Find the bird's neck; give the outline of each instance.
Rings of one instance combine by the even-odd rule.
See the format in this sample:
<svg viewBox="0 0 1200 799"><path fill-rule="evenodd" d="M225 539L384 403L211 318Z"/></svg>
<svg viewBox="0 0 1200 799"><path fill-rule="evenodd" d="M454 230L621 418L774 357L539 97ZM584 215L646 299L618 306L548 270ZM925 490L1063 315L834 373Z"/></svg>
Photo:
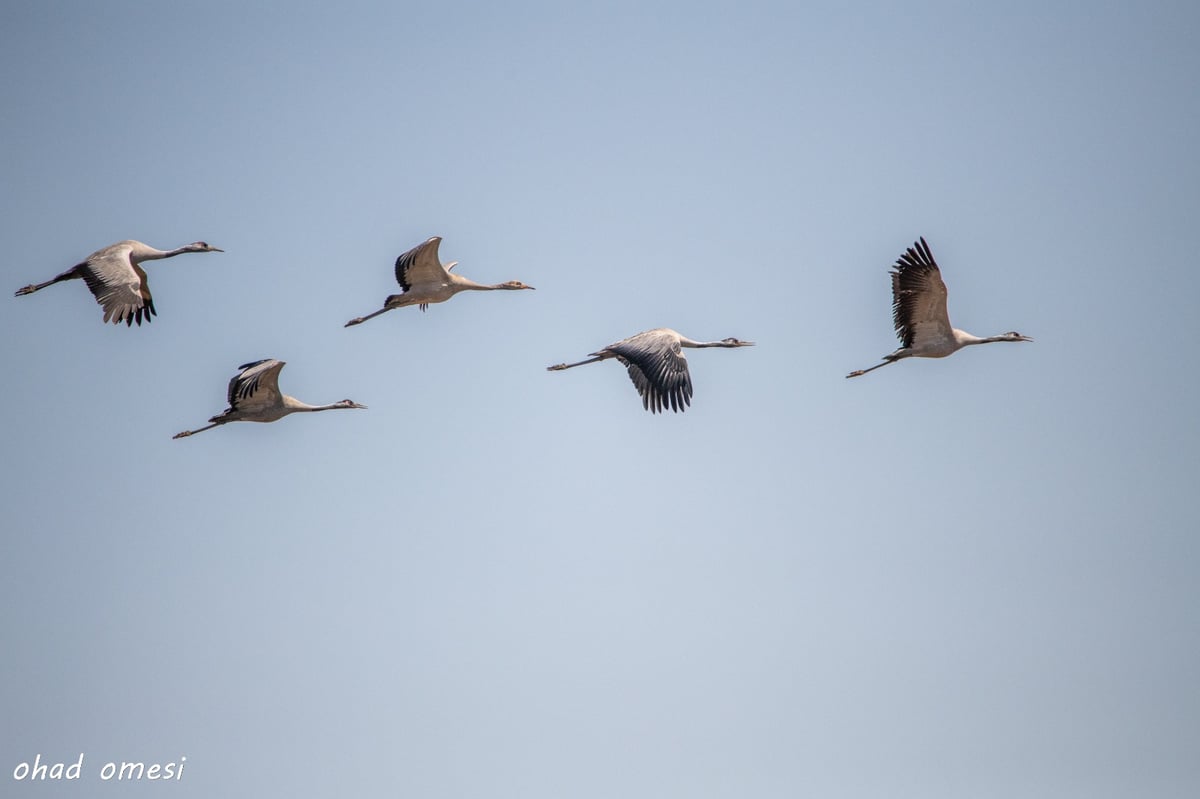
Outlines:
<svg viewBox="0 0 1200 799"><path fill-rule="evenodd" d="M494 290L504 288L500 285L488 285L478 283L468 278L458 276L454 276L458 279L455 282L464 290Z"/></svg>
<svg viewBox="0 0 1200 799"><path fill-rule="evenodd" d="M312 412L332 409L338 406L333 405L311 405L288 395L283 395L283 405L291 412Z"/></svg>
<svg viewBox="0 0 1200 799"><path fill-rule="evenodd" d="M970 343L980 344L984 343L1007 342L1013 340L1005 336L989 336L991 337L977 338Z"/></svg>
<svg viewBox="0 0 1200 799"><path fill-rule="evenodd" d="M152 248L148 248L138 254L138 261L165 259L190 251L185 247L167 251L163 251Z"/></svg>
<svg viewBox="0 0 1200 799"><path fill-rule="evenodd" d="M986 343L997 339L983 338L978 337L964 331L955 328L953 331L954 338L959 346L965 346Z"/></svg>

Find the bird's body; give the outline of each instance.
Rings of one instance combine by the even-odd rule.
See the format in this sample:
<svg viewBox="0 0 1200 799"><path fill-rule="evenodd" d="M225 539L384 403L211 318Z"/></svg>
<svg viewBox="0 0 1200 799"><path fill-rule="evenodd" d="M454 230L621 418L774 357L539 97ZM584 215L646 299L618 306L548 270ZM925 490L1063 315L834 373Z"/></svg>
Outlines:
<svg viewBox="0 0 1200 799"><path fill-rule="evenodd" d="M654 413L663 412L669 408L675 412L683 412L689 406L693 391L687 360L681 348L738 347L753 346L753 342L741 341L735 338L727 338L720 341L702 342L691 340L671 329L661 328L643 332L619 341L591 354L589 359L575 363L550 366L548 371L557 371L614 358L626 366L631 379L643 400L644 408Z"/></svg>
<svg viewBox="0 0 1200 799"><path fill-rule="evenodd" d="M228 388L229 409L211 418L209 426L179 433L172 438L186 437L234 421L273 422L293 413L352 408L362 409L366 407L347 399L327 405L313 406L281 393L278 387L278 376L286 362L273 359L265 359L240 366L238 375L231 379Z"/></svg>
<svg viewBox="0 0 1200 799"><path fill-rule="evenodd" d="M437 251L442 238L435 236L398 257L395 263L395 277L402 289L402 293L387 297L383 308L371 314L353 319L346 323L346 327L357 325L388 311L416 304L424 312L429 304L445 302L461 291L470 290L480 291L534 289L516 280L493 285L481 284L451 272L457 262L442 265Z"/></svg>
<svg viewBox="0 0 1200 799"><path fill-rule="evenodd" d="M52 284L73 279L83 279L104 311L104 321L118 324L123 321L130 326L135 320L140 327L143 320L149 322L156 313L146 274L139 264L144 261L168 258L188 252L223 252L205 242L195 242L171 251L162 251L138 241L125 240L98 250L82 262L44 283L28 285L15 292L15 297L31 294Z"/></svg>
<svg viewBox="0 0 1200 799"><path fill-rule="evenodd" d="M847 377L856 377L907 357L941 358L948 356L969 345L1007 341L1033 341L1019 333L1009 332L996 336L981 338L951 326L947 309L947 290L927 243L923 237L898 259L890 274L892 282L894 327L903 346L883 358L884 362L866 369L851 372Z"/></svg>

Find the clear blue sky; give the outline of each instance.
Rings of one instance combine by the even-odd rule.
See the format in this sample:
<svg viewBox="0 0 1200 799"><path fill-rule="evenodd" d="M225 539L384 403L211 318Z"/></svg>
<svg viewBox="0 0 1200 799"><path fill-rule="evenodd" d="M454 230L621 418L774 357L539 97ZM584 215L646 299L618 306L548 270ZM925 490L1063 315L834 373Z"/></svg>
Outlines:
<svg viewBox="0 0 1200 799"><path fill-rule="evenodd" d="M159 315L147 328L108 327L82 282L4 301L0 555L0 792L7 796L131 796L140 789L98 779L106 761L187 762L171 796L634 797L1194 797L1200 793L1200 548L1196 253L1200 250L1200 13L1194 3L516 3L322 4L17 2L0 7L0 234L4 291L52 277L103 245L131 237L165 249L203 238L227 251L148 264ZM908 361L850 382L842 376L894 349L887 267L922 234L943 268L954 324L982 336L1018 329L1036 343L975 348L942 361ZM687 414L647 415L618 364L548 374L543 368L659 325L698 339L749 338L757 348L693 352L694 405ZM538 291L473 295L343 328L393 292L393 258L430 235L443 235L442 255L479 282L526 281ZM225 408L225 384L241 362L283 358L282 389L315 404L351 397L370 409L226 426L183 441L170 438ZM13 768L33 758L73 761L85 753L82 779L56 787L12 780Z"/></svg>

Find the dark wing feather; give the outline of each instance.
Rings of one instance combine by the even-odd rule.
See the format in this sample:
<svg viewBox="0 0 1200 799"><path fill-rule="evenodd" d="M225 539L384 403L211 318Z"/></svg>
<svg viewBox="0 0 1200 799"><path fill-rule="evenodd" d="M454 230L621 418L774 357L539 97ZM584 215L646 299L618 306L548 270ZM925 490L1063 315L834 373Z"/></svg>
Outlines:
<svg viewBox="0 0 1200 799"><path fill-rule="evenodd" d="M229 381L227 397L231 409L246 410L249 406L272 405L279 399L278 376L285 363L275 359L265 359L241 365L238 374Z"/></svg>
<svg viewBox="0 0 1200 799"><path fill-rule="evenodd" d="M637 336L606 348L627 366L629 376L643 400L644 408L654 413L665 412L668 408L675 412L683 412L689 406L693 391L687 360L682 352L678 341L657 335L642 339Z"/></svg>
<svg viewBox="0 0 1200 799"><path fill-rule="evenodd" d="M129 326L135 321L140 325L143 321L150 322L155 312L145 272L130 260L131 249L127 245L103 249L77 267L88 287L104 310L104 321L118 324L123 321Z"/></svg>
<svg viewBox="0 0 1200 799"><path fill-rule="evenodd" d="M922 237L898 259L891 273L893 296L893 316L896 333L905 348L912 347L914 338L924 334L946 337L953 337L946 308L947 290L927 243Z"/></svg>
<svg viewBox="0 0 1200 799"><path fill-rule="evenodd" d="M399 256L395 263L395 277L402 290L408 292L415 284L428 283L440 284L448 280L446 270L442 267L438 251L441 238L435 236Z"/></svg>

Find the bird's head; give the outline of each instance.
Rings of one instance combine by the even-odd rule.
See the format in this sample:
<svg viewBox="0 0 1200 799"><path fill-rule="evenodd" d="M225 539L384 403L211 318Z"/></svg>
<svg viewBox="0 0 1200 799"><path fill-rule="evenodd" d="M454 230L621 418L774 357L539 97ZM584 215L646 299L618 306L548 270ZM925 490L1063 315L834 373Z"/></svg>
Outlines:
<svg viewBox="0 0 1200 799"><path fill-rule="evenodd" d="M357 409L367 409L367 406L355 402L349 399L345 399L334 404L337 408Z"/></svg>
<svg viewBox="0 0 1200 799"><path fill-rule="evenodd" d="M1019 341L1028 342L1032 342L1033 339L1014 331L1009 331L1000 336L1001 340L1019 342Z"/></svg>
<svg viewBox="0 0 1200 799"><path fill-rule="evenodd" d="M730 338L726 338L722 340L722 344L727 347L737 347L754 346L755 342L743 341L732 337Z"/></svg>
<svg viewBox="0 0 1200 799"><path fill-rule="evenodd" d="M225 252L221 249L213 246L203 241L198 241L185 246L185 250L193 252Z"/></svg>
<svg viewBox="0 0 1200 799"><path fill-rule="evenodd" d="M506 290L519 290L524 289L535 290L535 287L530 286L518 281L508 281L499 285L500 287Z"/></svg>

